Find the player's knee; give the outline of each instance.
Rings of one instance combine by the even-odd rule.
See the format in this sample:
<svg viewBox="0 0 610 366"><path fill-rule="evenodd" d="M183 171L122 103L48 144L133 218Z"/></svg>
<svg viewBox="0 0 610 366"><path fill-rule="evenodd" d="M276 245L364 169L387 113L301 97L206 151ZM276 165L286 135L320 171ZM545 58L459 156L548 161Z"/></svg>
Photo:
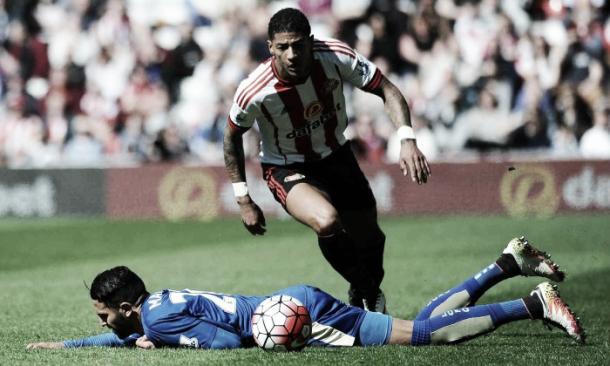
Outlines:
<svg viewBox="0 0 610 366"><path fill-rule="evenodd" d="M316 213L312 220L311 226L316 233L320 236L327 236L335 234L341 228L337 212L333 209L323 209Z"/></svg>

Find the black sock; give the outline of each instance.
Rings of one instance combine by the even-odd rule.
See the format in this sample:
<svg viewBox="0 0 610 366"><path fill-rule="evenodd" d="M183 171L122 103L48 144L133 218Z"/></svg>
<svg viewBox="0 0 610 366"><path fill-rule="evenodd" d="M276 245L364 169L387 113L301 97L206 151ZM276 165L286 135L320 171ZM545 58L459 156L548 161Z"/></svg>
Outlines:
<svg viewBox="0 0 610 366"><path fill-rule="evenodd" d="M496 261L496 263L502 270L506 274L512 276L510 277L520 275L521 271L515 259L511 254L503 253Z"/></svg>
<svg viewBox="0 0 610 366"><path fill-rule="evenodd" d="M359 252L360 260L374 280L378 288L383 280L384 274L383 262L385 242L385 236L381 230L372 233L366 238L366 242L360 243Z"/></svg>
<svg viewBox="0 0 610 366"><path fill-rule="evenodd" d="M533 319L542 319L544 314L542 302L540 301L539 297L535 295L531 295L523 298L522 299L528 311Z"/></svg>
<svg viewBox="0 0 610 366"><path fill-rule="evenodd" d="M372 277L363 267L360 262L355 244L343 230L333 235L324 237L318 237L319 246L324 256L331 266L349 282L356 291L366 294L378 291L378 286Z"/></svg>

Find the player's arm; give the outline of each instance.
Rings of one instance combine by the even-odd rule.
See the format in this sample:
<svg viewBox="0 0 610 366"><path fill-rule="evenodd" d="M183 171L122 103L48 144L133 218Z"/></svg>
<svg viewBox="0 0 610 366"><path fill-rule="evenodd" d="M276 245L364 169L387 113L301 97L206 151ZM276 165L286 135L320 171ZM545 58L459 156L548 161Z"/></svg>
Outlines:
<svg viewBox="0 0 610 366"><path fill-rule="evenodd" d="M410 174L412 180L420 184L425 183L431 171L426 159L417 146L412 126L409 107L404 97L398 88L382 74L380 70L370 61L345 44L337 41L328 42L327 48L337 51L335 55L337 65L342 77L356 87L381 97L390 118L397 129L397 133L401 141L401 148L399 162L400 167L404 175Z"/></svg>
<svg viewBox="0 0 610 366"><path fill-rule="evenodd" d="M249 232L254 235L263 235L266 231L265 227L266 223L262 211L251 198L247 190L245 168L245 156L243 146L243 133L247 130L238 126L229 118L224 131L223 147L224 153L225 168L233 185L235 196L240 209L241 218L244 225Z"/></svg>
<svg viewBox="0 0 610 366"><path fill-rule="evenodd" d="M60 342L45 342L29 343L26 347L26 349L57 349L70 348L93 347L131 347L135 345L137 339L141 336L137 334L133 334L124 339L119 338L116 334L110 332L78 339L67 340Z"/></svg>
<svg viewBox="0 0 610 366"><path fill-rule="evenodd" d="M63 342L37 342L35 343L30 343L26 345L26 349L30 350L35 349L62 349L66 348Z"/></svg>
<svg viewBox="0 0 610 366"><path fill-rule="evenodd" d="M399 89L389 80L385 76L381 75L379 85L366 91L379 96L384 101L385 109L396 128L401 142L401 148L399 160L400 167L404 175L410 174L412 181L419 184L426 183L429 175L431 175L431 170L426 158L417 146L415 137L412 128L409 106Z"/></svg>

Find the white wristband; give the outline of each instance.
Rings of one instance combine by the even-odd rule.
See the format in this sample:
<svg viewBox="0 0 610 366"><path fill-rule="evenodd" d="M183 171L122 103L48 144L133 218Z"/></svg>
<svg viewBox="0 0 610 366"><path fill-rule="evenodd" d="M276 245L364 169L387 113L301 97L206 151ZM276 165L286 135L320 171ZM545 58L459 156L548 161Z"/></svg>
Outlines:
<svg viewBox="0 0 610 366"><path fill-rule="evenodd" d="M235 197L242 197L247 195L248 194L248 190L246 182L239 182L235 183L232 183L232 185L234 192Z"/></svg>
<svg viewBox="0 0 610 366"><path fill-rule="evenodd" d="M403 125L396 131L396 135L398 136L400 141L407 139L415 139L415 135L411 126Z"/></svg>

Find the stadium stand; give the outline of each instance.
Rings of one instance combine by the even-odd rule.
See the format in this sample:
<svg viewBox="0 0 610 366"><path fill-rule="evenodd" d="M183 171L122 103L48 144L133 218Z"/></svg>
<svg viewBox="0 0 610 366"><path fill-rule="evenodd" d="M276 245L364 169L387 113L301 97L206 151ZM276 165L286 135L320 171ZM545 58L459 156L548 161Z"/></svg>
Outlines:
<svg viewBox="0 0 610 366"><path fill-rule="evenodd" d="M375 62L399 87L410 102L419 145L430 160L442 161L470 159L505 153L549 159L610 158L610 4L605 1L530 0L512 1L488 0L308 0L290 1L186 0L182 1L140 0L0 0L0 167L19 168L131 166L150 162L171 161L201 164L222 164L222 133L236 84L267 56L266 27L270 14L284 6L300 7L311 18L314 35L340 38ZM350 135L360 158L370 162L397 160L398 151L392 128L377 97L355 90L349 92ZM257 133L248 132L247 156L257 156Z"/></svg>

